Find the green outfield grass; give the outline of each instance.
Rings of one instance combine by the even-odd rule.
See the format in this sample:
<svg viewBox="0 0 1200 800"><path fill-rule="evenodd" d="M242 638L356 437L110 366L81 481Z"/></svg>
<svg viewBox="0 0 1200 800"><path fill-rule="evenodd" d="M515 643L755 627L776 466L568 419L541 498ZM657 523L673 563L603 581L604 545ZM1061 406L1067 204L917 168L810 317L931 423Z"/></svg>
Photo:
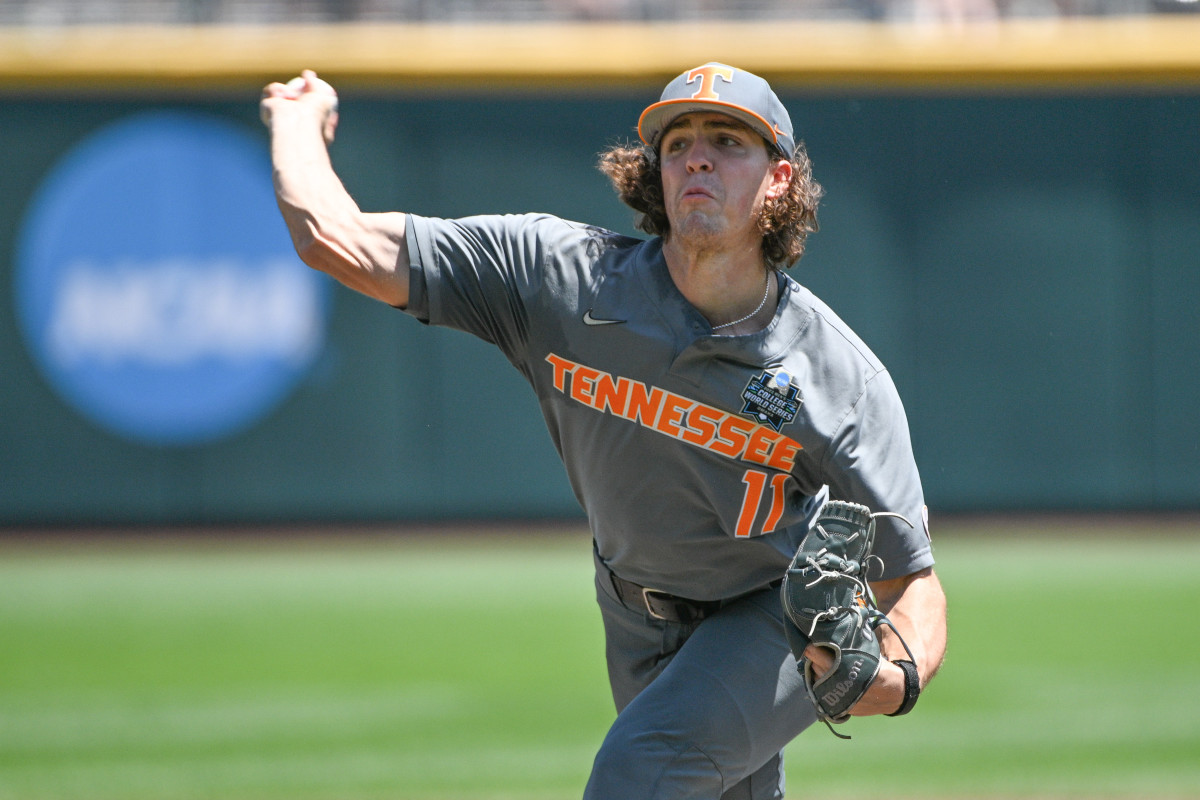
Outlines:
<svg viewBox="0 0 1200 800"><path fill-rule="evenodd" d="M577 797L613 711L607 694L599 620L592 598L590 544L578 529L570 535L478 538L433 534L410 538L73 543L0 545L0 800L189 800L204 798L555 800ZM1174 538L1040 531L1015 539L996 523L982 532L940 531L937 551L951 609L951 648L944 671L908 718L855 720L843 727L854 739L839 742L820 725L803 734L788 750L791 797L1047 798L1052 797L1179 798L1200 796L1200 655L1194 610L1200 603L1200 529L1182 528Z"/></svg>

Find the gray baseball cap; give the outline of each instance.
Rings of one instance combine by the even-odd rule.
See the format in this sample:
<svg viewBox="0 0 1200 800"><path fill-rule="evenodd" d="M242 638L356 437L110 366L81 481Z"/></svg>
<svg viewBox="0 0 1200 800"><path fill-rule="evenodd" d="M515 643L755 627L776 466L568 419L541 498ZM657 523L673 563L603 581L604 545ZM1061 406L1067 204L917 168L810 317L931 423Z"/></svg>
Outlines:
<svg viewBox="0 0 1200 800"><path fill-rule="evenodd" d="M663 132L673 121L684 114L696 112L717 112L726 114L742 121L778 148L785 158L791 159L796 148L792 124L787 111L766 80L752 73L717 62L710 63L685 71L669 83L663 91L659 101L646 108L639 119L638 131L643 143L656 147Z"/></svg>

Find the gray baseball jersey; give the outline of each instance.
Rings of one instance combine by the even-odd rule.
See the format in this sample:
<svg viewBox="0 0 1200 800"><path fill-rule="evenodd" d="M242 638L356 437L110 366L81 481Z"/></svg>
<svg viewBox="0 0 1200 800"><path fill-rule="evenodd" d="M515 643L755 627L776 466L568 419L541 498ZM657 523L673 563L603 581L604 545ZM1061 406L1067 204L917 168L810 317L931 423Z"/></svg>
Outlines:
<svg viewBox="0 0 1200 800"><path fill-rule="evenodd" d="M875 552L885 563L885 578L906 575L933 563L923 512L924 502L903 408L888 372L861 340L818 298L783 273L775 319L763 330L746 336L720 336L680 293L669 276L658 237L643 241L545 215L488 216L443 220L413 216L407 218L411 266L409 313L427 323L461 329L496 344L533 385L551 436L588 518L601 561L624 579L693 600L727 599L759 589L782 577L810 521L828 495L904 515L914 527L892 518L879 518Z"/></svg>

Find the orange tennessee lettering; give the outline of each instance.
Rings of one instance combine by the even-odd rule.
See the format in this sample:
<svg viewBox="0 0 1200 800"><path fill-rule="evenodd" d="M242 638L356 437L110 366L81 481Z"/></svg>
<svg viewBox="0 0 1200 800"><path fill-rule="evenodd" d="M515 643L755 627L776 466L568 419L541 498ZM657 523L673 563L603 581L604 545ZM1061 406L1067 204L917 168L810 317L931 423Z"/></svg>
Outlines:
<svg viewBox="0 0 1200 800"><path fill-rule="evenodd" d="M746 446L748 434L754 430L755 424L743 419L731 416L726 416L721 423L718 438L709 447L714 451L732 458L740 458Z"/></svg>
<svg viewBox="0 0 1200 800"><path fill-rule="evenodd" d="M687 80L688 85L699 80L699 87L692 95L692 99L711 100L719 100L719 94L716 90L716 78L721 78L727 83L732 83L734 76L733 68L715 65L707 65L692 70L688 73Z"/></svg>
<svg viewBox="0 0 1200 800"><path fill-rule="evenodd" d="M594 408L602 412L607 411L617 416L624 416L631 382L624 378L618 378L606 373L600 373L600 377L596 381L593 388Z"/></svg>
<svg viewBox="0 0 1200 800"><path fill-rule="evenodd" d="M790 473L802 446L797 442L764 426L677 394L627 378L613 375L549 353L545 359L552 367L554 388L584 406L622 418L730 459L760 464L783 473ZM749 494L761 495L767 487L766 476L745 478ZM775 492L782 492L782 483L771 479L770 488ZM748 527L753 523L753 513L749 516L744 521Z"/></svg>
<svg viewBox="0 0 1200 800"><path fill-rule="evenodd" d="M545 359L554 367L553 378L555 388L561 392L565 392L565 377L576 365L572 362L566 360L554 354L549 354Z"/></svg>
<svg viewBox="0 0 1200 800"><path fill-rule="evenodd" d="M572 375L571 397L582 404L592 406L594 402L594 383L601 374L599 370L578 364Z"/></svg>
<svg viewBox="0 0 1200 800"><path fill-rule="evenodd" d="M648 394L646 384L632 380L632 392L624 417L633 421L639 422L647 427L652 427L658 415L659 408L665 395L664 391L656 387L651 387Z"/></svg>
<svg viewBox="0 0 1200 800"><path fill-rule="evenodd" d="M692 406L695 402L684 397L669 392L655 428L668 436L679 438L682 432L680 425L686 410Z"/></svg>
<svg viewBox="0 0 1200 800"><path fill-rule="evenodd" d="M773 442L779 436L769 428L758 426L749 437L743 459L751 462L766 465L767 463L767 456Z"/></svg>
<svg viewBox="0 0 1200 800"><path fill-rule="evenodd" d="M772 468L785 472L790 472L794 465L796 456L802 448L800 444L789 438L781 436L777 440L766 465Z"/></svg>
<svg viewBox="0 0 1200 800"><path fill-rule="evenodd" d="M689 413L687 417L687 427L682 434L682 438L689 443L706 448L717 437L717 424L723 415L719 410L702 404L697 404Z"/></svg>

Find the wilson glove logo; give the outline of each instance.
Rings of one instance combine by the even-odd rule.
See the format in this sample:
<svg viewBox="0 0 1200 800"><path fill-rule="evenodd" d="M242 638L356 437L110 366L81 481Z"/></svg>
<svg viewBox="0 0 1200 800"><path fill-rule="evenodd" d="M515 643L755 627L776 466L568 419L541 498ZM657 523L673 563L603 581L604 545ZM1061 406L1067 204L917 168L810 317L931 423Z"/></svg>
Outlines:
<svg viewBox="0 0 1200 800"><path fill-rule="evenodd" d="M830 691L822 695L821 700L828 707L836 705L854 686L863 665L863 661L860 657L851 667L847 679L838 683L832 687Z"/></svg>

